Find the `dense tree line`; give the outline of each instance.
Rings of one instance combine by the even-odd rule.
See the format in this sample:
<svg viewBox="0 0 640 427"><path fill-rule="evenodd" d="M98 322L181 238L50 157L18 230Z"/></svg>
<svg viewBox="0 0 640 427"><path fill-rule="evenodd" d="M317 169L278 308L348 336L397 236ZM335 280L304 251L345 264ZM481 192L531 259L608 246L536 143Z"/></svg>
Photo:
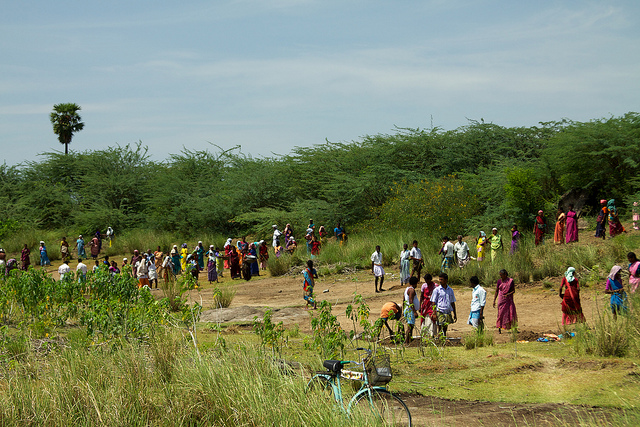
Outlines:
<svg viewBox="0 0 640 427"><path fill-rule="evenodd" d="M545 123L532 127L507 127L475 121L455 130L398 128L393 133L368 136L350 143L326 143L309 147L296 147L288 155L255 158L236 149L195 151L185 150L161 162L151 161L146 147L141 143L92 151L42 154L42 159L12 167L0 165L0 231L23 226L28 227L70 229L86 233L111 226L117 229L146 228L192 234L200 231L217 232L267 232L272 224L289 222L301 229L311 217L317 222L332 225L341 220L352 228L362 224L384 226L393 213L387 202L402 206L402 193L430 185L451 185L451 179L456 180L456 200L469 200L473 208L464 210L466 228L488 225L528 224L538 208L553 209L562 194L572 189L581 189L592 202L600 198L617 198L622 210L640 191L640 114L628 113L622 116L584 122L562 121ZM425 211L420 198L407 196L407 210ZM446 192L438 204L446 203ZM434 191L424 191L433 198Z"/></svg>

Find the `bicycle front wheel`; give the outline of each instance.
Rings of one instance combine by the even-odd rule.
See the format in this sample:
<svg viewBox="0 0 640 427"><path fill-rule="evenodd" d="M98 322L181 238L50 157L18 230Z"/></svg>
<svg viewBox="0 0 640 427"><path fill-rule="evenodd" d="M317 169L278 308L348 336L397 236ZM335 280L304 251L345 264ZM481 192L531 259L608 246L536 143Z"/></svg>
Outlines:
<svg viewBox="0 0 640 427"><path fill-rule="evenodd" d="M403 401L398 397L385 390L371 390L370 392L362 393L357 399L351 410L352 413L360 414L363 416L371 416L375 418L386 426L402 426L411 427L411 416L409 410Z"/></svg>

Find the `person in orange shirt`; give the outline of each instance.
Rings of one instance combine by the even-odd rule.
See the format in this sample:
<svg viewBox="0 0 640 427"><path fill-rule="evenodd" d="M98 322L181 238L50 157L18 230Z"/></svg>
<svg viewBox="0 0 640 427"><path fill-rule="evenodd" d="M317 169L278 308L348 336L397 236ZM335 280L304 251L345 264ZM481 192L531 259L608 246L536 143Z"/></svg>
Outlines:
<svg viewBox="0 0 640 427"><path fill-rule="evenodd" d="M387 328L390 334L390 336L392 339L395 335L388 324L388 319L396 320L400 320L402 313L402 309L397 303L393 302L387 302L382 306L380 318L382 319L384 324Z"/></svg>

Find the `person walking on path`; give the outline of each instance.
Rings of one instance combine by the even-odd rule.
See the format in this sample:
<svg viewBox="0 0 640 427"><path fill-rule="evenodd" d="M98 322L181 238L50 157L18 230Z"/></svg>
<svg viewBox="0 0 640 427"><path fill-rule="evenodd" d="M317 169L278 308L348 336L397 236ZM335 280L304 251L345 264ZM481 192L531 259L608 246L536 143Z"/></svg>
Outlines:
<svg viewBox="0 0 640 427"><path fill-rule="evenodd" d="M604 240L606 237L606 226L608 215L607 200L603 199L600 202L601 208L598 214L595 235L596 238L601 238Z"/></svg>
<svg viewBox="0 0 640 427"><path fill-rule="evenodd" d="M306 303L306 308L307 310L310 304L314 309L318 308L314 297L314 291L315 281L318 277L317 273L313 266L313 261L308 259L306 268L303 272L304 279L303 286L303 297Z"/></svg>
<svg viewBox="0 0 640 427"><path fill-rule="evenodd" d="M575 267L569 267L565 273L559 289L559 295L562 300L561 308L562 310L562 324L567 325L585 322L580 300L580 290L578 281L575 275ZM563 289L567 290L563 295Z"/></svg>
<svg viewBox="0 0 640 427"><path fill-rule="evenodd" d="M259 255L260 267L263 271L267 269L267 263L269 259L268 247L267 246L264 240L260 240L259 251Z"/></svg>
<svg viewBox="0 0 640 427"><path fill-rule="evenodd" d="M448 285L448 275L442 272L439 276L439 281L440 285L434 289L431 297L431 301L433 304L433 309L436 313L437 317L437 325L438 329L435 333L442 334L445 339L447 335L448 324L449 325L457 321L456 305L455 304L456 300L453 290Z"/></svg>
<svg viewBox="0 0 640 427"><path fill-rule="evenodd" d="M78 264L76 268L76 274L78 278L78 283L82 283L86 281L86 277L88 270L88 265L84 264L82 259L80 257L78 260Z"/></svg>
<svg viewBox="0 0 640 427"><path fill-rule="evenodd" d="M40 255L40 265L44 267L45 266L50 266L51 264L47 251L46 246L44 241L40 241L40 245L39 249Z"/></svg>
<svg viewBox="0 0 640 427"><path fill-rule="evenodd" d="M625 230L620 221L618 215L617 209L615 205L615 199L610 199L607 204L610 236L610 237L614 237L626 231Z"/></svg>
<svg viewBox="0 0 640 427"><path fill-rule="evenodd" d="M23 248L21 252L21 270L26 271L27 271L31 263L30 256L30 249L29 249L27 244L25 243Z"/></svg>
<svg viewBox="0 0 640 427"><path fill-rule="evenodd" d="M480 231L477 240L476 245L477 257L477 261L479 264L483 262L484 261L485 251L487 243L486 233L484 231Z"/></svg>
<svg viewBox="0 0 640 427"><path fill-rule="evenodd" d="M545 236L547 226L543 211L539 210L535 220L534 230L535 240L535 245L537 246L542 243L544 243L544 234Z"/></svg>
<svg viewBox="0 0 640 427"><path fill-rule="evenodd" d="M441 265L441 272L445 272L443 271L448 270L453 266L455 255L454 246L449 240L448 236L443 236L442 246L440 250L440 253L443 257Z"/></svg>
<svg viewBox="0 0 640 427"><path fill-rule="evenodd" d="M572 209L574 208L573 204L570 204L566 216L566 243L578 242L578 217L577 213Z"/></svg>
<svg viewBox="0 0 640 427"><path fill-rule="evenodd" d="M462 241L462 235L457 235L457 241L454 246L455 257L457 261L459 268L464 268L468 263L471 260L469 248L466 242Z"/></svg>
<svg viewBox="0 0 640 427"><path fill-rule="evenodd" d="M214 248L214 245L210 245L209 250L206 254L207 256L207 277L210 284L214 282L218 282L217 267L217 253Z"/></svg>
<svg viewBox="0 0 640 427"><path fill-rule="evenodd" d="M640 222L640 214L638 211L638 201L634 202L633 201L632 214L633 227L635 230L639 230L640 228L637 223Z"/></svg>
<svg viewBox="0 0 640 427"><path fill-rule="evenodd" d="M558 208L558 211L556 215L556 223L554 233L554 244L563 244L565 240L564 234L566 222L567 218L562 208Z"/></svg>
<svg viewBox="0 0 640 427"><path fill-rule="evenodd" d="M78 258L86 259L87 258L85 248L85 242L82 235L79 235L78 239L76 241L74 248L77 249Z"/></svg>
<svg viewBox="0 0 640 427"><path fill-rule="evenodd" d="M497 257L498 253L501 253L503 249L503 244L501 235L498 234L497 228L492 228L492 234L489 238L491 250L491 258L492 264Z"/></svg>
<svg viewBox="0 0 640 427"><path fill-rule="evenodd" d="M420 277L422 268L424 263L422 257L421 251L418 247L418 241L414 240L412 244L413 246L410 252L410 258L413 262L413 266L411 276L414 276L414 273L418 278Z"/></svg>
<svg viewBox="0 0 640 427"><path fill-rule="evenodd" d="M62 241L60 243L60 247L61 259L64 260L69 260L69 245L66 239L66 237L62 237Z"/></svg>
<svg viewBox="0 0 640 427"><path fill-rule="evenodd" d="M195 251L197 255L197 261L198 267L200 271L203 271L205 266L204 259L205 249L202 241L198 241L198 243L195 249Z"/></svg>
<svg viewBox="0 0 640 427"><path fill-rule="evenodd" d="M480 331L484 331L484 308L486 304L486 290L481 286L477 276L472 276L469 280L470 287L472 288L472 296L470 308L470 313L468 321L468 324Z"/></svg>
<svg viewBox="0 0 640 427"><path fill-rule="evenodd" d="M514 253L517 252L520 238L521 237L520 233L516 224L514 224L511 230L512 235L511 242L510 255L516 254Z"/></svg>
<svg viewBox="0 0 640 427"><path fill-rule="evenodd" d="M416 289L419 279L418 277L414 277L412 276L409 281L409 285L404 292L404 316L408 326L408 330L405 337L405 345L409 345L412 340L413 331L420 308L420 304L419 299L416 293Z"/></svg>
<svg viewBox="0 0 640 427"><path fill-rule="evenodd" d="M64 277L71 272L71 268L68 265L68 261L64 258L62 263L58 269L59 276L59 280L62 281L66 278Z"/></svg>
<svg viewBox="0 0 640 427"><path fill-rule="evenodd" d="M630 292L635 294L640 284L640 262L634 252L628 252L627 256L629 263L628 269L630 274L629 283Z"/></svg>
<svg viewBox="0 0 640 427"><path fill-rule="evenodd" d="M435 288L439 285L432 281L432 274L426 273L424 277L425 281L421 287L420 294L420 303L421 325L421 335L425 334L430 337L434 337L436 333L436 328L437 318L431 302L431 297Z"/></svg>
<svg viewBox="0 0 640 427"><path fill-rule="evenodd" d="M494 296L493 307L496 308L496 299L498 299L497 318L496 327L498 328L498 332L501 333L501 329L510 329L516 326L517 322L517 314L513 296L515 292L515 284L513 279L508 277L508 272L504 269L499 271L500 278L497 282L496 289Z"/></svg>
<svg viewBox="0 0 640 427"><path fill-rule="evenodd" d="M275 223L273 226L272 224L273 234L272 241L272 245L274 249L278 246L280 246L280 238L282 234L278 229L278 227Z"/></svg>
<svg viewBox="0 0 640 427"><path fill-rule="evenodd" d="M93 237L90 243L90 250L91 256L93 260L96 260L99 255L100 251L100 242L98 238L97 237ZM68 243L66 247L68 254ZM66 239L65 242L66 244Z"/></svg>
<svg viewBox="0 0 640 427"><path fill-rule="evenodd" d="M620 272L623 268L615 264L611 270L606 282L605 293L611 295L610 301L610 305L614 318L616 318L618 314L624 314L627 310L626 302L627 298L621 278Z"/></svg>
<svg viewBox="0 0 640 427"><path fill-rule="evenodd" d="M400 254L400 270L401 286L409 283L409 277L411 276L410 269L410 251L408 248L408 244L405 243L403 246L403 249Z"/></svg>
<svg viewBox="0 0 640 427"><path fill-rule="evenodd" d="M371 256L371 270L375 277L375 291L376 293L384 291L383 287L384 277L385 272L382 266L382 255L380 251L380 247L378 244ZM378 291L378 282L380 279L380 287Z"/></svg>

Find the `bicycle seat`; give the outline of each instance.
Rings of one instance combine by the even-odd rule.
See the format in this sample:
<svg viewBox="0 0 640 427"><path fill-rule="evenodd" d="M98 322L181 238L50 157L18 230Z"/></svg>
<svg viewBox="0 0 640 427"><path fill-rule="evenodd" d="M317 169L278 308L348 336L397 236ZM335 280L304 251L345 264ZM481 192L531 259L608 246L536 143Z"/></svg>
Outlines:
<svg viewBox="0 0 640 427"><path fill-rule="evenodd" d="M338 373L341 371L345 364L344 362L337 360L326 360L323 362L323 366L328 370L334 373Z"/></svg>

